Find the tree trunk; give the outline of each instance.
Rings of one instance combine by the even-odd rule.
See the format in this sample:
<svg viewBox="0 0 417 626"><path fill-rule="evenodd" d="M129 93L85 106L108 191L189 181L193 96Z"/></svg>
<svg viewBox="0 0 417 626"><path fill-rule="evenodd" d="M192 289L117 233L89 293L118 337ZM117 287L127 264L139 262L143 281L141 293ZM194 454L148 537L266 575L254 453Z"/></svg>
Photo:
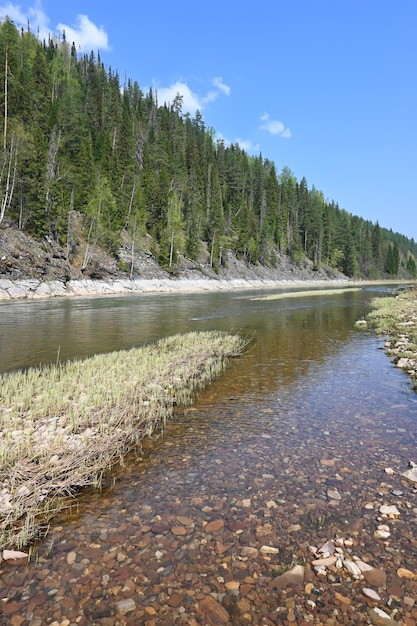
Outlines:
<svg viewBox="0 0 417 626"><path fill-rule="evenodd" d="M8 48L6 45L5 56L5 69L4 92L5 101L4 108L4 135L3 148L6 152L7 136L8 112Z"/></svg>
<svg viewBox="0 0 417 626"><path fill-rule="evenodd" d="M18 144L12 135L10 147L6 181L4 185L4 193L1 201L0 210L0 223L3 221L6 209L10 208L14 191L17 167ZM6 151L3 158L5 159L4 166L6 161ZM13 171L12 175L12 163L14 160Z"/></svg>

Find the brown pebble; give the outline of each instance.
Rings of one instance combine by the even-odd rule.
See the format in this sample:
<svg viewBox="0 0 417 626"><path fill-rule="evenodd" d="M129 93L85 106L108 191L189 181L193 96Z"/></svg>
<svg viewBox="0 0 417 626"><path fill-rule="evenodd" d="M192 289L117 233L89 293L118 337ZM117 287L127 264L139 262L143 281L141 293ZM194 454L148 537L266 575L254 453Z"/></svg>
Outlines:
<svg viewBox="0 0 417 626"><path fill-rule="evenodd" d="M225 554L223 553L226 552L228 548L224 544L220 542L216 542L216 553L219 555Z"/></svg>
<svg viewBox="0 0 417 626"><path fill-rule="evenodd" d="M14 614L20 612L21 608L25 605L21 602L19 603L15 601L10 601L12 602L7 602L1 607L2 611L5 615L9 615Z"/></svg>
<svg viewBox="0 0 417 626"><path fill-rule="evenodd" d="M177 516L176 519L179 523L185 526L188 526L192 524L193 522L193 520L191 518L183 516Z"/></svg>
<svg viewBox="0 0 417 626"><path fill-rule="evenodd" d="M217 602L212 596L207 596L200 603L198 609L198 613L206 618L211 626L221 626L230 622L229 614L224 607Z"/></svg>
<svg viewBox="0 0 417 626"><path fill-rule="evenodd" d="M397 570L397 574L400 578L412 580L417 579L417 576L412 571L405 568L400 568Z"/></svg>
<svg viewBox="0 0 417 626"><path fill-rule="evenodd" d="M393 583L387 589L387 593L391 596L401 599L403 597L404 593L403 589L402 589L401 585Z"/></svg>
<svg viewBox="0 0 417 626"><path fill-rule="evenodd" d="M210 522L205 526L204 531L207 533L215 532L218 531L224 527L224 520L222 519L218 519L211 522Z"/></svg>
<svg viewBox="0 0 417 626"><path fill-rule="evenodd" d="M171 596L166 601L168 605L174 608L176 608L181 605L184 599L184 595L178 592L173 592Z"/></svg>
<svg viewBox="0 0 417 626"><path fill-rule="evenodd" d="M373 587L380 587L386 584L387 577L385 571L377 568L373 568L370 570L365 570L363 573L364 578L369 585Z"/></svg>
<svg viewBox="0 0 417 626"><path fill-rule="evenodd" d="M163 524L159 523L158 524L154 524L151 528L151 532L155 534L163 534L169 530L168 526L167 526Z"/></svg>
<svg viewBox="0 0 417 626"><path fill-rule="evenodd" d="M289 570L283 574L274 578L269 584L269 588L272 589L276 588L279 589L284 589L287 587L293 587L298 585L303 584L304 578L304 567L300 565L296 565L296 566Z"/></svg>

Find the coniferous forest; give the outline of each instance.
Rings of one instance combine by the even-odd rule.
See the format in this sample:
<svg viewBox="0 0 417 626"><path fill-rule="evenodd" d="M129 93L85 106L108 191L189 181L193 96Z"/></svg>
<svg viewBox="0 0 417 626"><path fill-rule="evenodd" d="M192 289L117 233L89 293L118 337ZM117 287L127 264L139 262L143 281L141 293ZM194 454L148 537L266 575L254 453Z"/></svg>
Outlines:
<svg viewBox="0 0 417 626"><path fill-rule="evenodd" d="M284 167L278 172L274 163L261 155L250 156L236 144L228 145L215 139L215 129L207 128L199 111L193 117L182 111L182 98L178 95L172 104L159 104L156 92L143 93L138 83L128 80L122 85L118 72L103 65L98 54L78 55L74 45L53 39L41 42L29 31L20 31L7 18L0 26L0 98L3 124L0 153L0 224L7 221L38 240L53 240L65 248L69 262L77 256L80 228L86 245L81 270L89 265L89 250L98 245L117 258L123 232L137 249L151 240L151 251L164 269L174 268L180 254L197 262L203 258L216 271L227 262L229 253L252 264L276 265L280 255L287 255L297 265L309 260L314 268L327 267L339 270L351 277L376 278L386 276L416 277L417 244L413 240L350 213L302 178L298 180L289 168Z"/></svg>

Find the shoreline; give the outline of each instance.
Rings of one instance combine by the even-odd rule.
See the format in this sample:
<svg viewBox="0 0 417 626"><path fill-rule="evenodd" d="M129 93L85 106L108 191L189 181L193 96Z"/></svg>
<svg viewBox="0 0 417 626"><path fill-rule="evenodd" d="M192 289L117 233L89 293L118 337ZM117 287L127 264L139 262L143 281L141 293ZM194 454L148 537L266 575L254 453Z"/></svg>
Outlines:
<svg viewBox="0 0 417 626"><path fill-rule="evenodd" d="M417 349L416 345L417 333L417 298L416 285L396 297L377 299L371 301L372 310L367 317L368 326L378 335L386 337L384 344L385 351L396 367L406 372L412 382L413 390L417 392Z"/></svg>
<svg viewBox="0 0 417 626"><path fill-rule="evenodd" d="M410 281L393 280L371 281L355 280L347 278L323 280L325 279L285 279L279 280L257 279L172 279L168 278L152 279L126 279L120 278L109 280L74 280L66 282L60 281L43 281L31 278L15 280L0 277L0 301L21 300L29 300L60 297L78 297L112 295L125 295L153 293L190 293L260 289L267 289L291 287L310 287L363 286L369 284L387 284L410 283Z"/></svg>

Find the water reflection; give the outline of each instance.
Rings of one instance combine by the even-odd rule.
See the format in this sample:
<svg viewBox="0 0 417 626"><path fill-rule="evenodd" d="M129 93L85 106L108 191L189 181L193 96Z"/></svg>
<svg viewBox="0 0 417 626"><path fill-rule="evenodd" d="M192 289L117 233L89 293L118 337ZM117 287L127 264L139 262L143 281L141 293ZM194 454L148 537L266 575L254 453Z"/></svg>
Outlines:
<svg viewBox="0 0 417 626"><path fill-rule="evenodd" d="M186 294L153 294L91 298L69 298L32 301L0 302L0 372L68 359L140 345L157 340L161 337L190 330L201 329L243 330L249 334L287 336L290 341L297 340L297 334L312 332L321 318L328 327L334 324L335 334L340 333L341 340L351 328L351 322L359 315L369 294L365 291L293 300L267 301L253 301L254 291L234 293ZM315 342L307 340L306 346Z"/></svg>

